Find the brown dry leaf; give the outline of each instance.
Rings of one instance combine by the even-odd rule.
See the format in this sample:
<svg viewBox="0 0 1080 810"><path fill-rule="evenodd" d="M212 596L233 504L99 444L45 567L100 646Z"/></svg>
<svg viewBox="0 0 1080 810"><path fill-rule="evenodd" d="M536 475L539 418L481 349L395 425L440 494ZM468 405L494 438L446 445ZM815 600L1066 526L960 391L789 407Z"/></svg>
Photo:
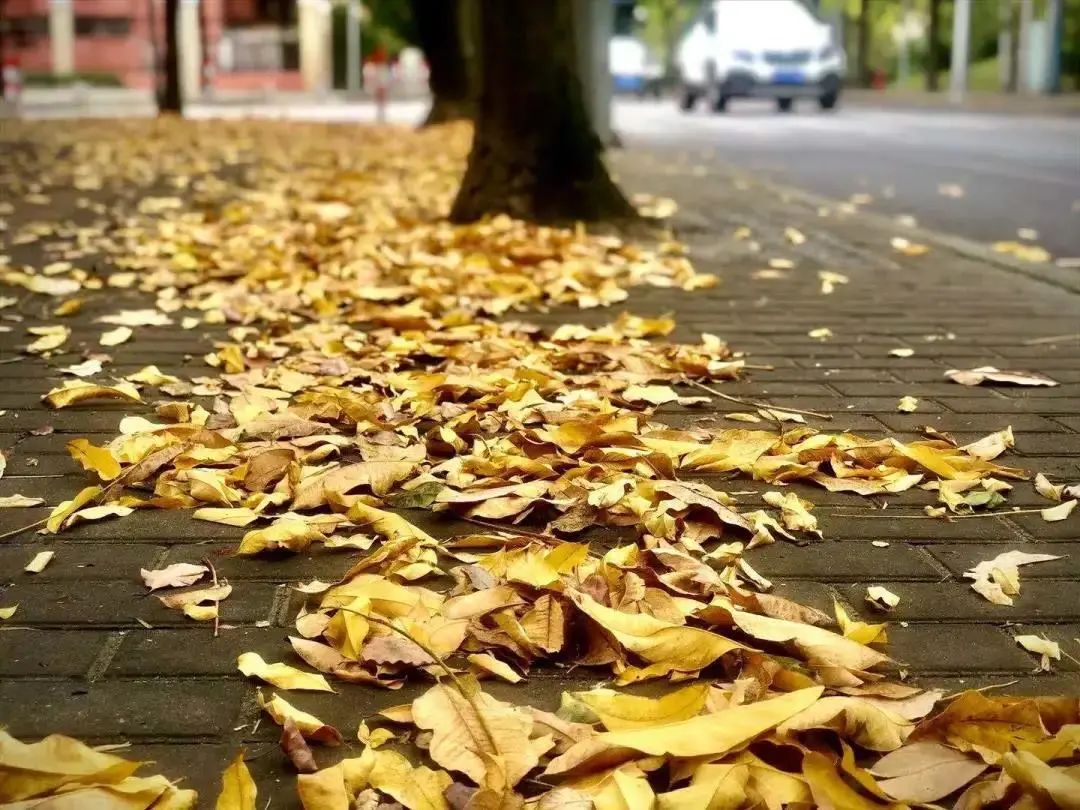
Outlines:
<svg viewBox="0 0 1080 810"><path fill-rule="evenodd" d="M206 602L218 603L226 599L232 592L232 587L226 583L215 586L178 593L163 595L157 597L165 607L172 609L183 609L189 606L199 605Z"/></svg>
<svg viewBox="0 0 1080 810"><path fill-rule="evenodd" d="M953 369L946 371L944 376L950 380L966 386L975 386L986 382L1024 386L1057 386L1059 383L1044 375L1026 371L1020 371L1000 370L992 366L984 366L968 370L961 370Z"/></svg>
<svg viewBox="0 0 1080 810"><path fill-rule="evenodd" d="M290 718L286 718L282 726L282 732L279 742L279 746L298 773L313 773L317 771L318 767L311 750L303 736L295 724Z"/></svg>
<svg viewBox="0 0 1080 810"><path fill-rule="evenodd" d="M987 764L978 758L937 742L918 742L903 747L884 756L870 769L882 790L899 801L918 803L932 802L943 798L965 786L986 770Z"/></svg>
<svg viewBox="0 0 1080 810"><path fill-rule="evenodd" d="M167 587L186 587L192 585L210 571L206 565L186 563L174 563L162 569L148 570L142 568L140 572L144 585L151 591Z"/></svg>
<svg viewBox="0 0 1080 810"><path fill-rule="evenodd" d="M914 724L888 708L886 702L875 702L858 697L840 696L824 697L784 722L778 727L778 734L785 735L806 729L829 728L838 731L842 738L870 751L895 751L901 747L914 728Z"/></svg>

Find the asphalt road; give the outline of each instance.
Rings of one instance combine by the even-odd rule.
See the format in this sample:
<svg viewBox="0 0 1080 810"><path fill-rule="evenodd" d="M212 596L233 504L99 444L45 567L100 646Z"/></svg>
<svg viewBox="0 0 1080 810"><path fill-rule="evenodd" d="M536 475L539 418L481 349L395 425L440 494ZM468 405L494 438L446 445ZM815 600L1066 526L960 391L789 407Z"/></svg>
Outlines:
<svg viewBox="0 0 1080 810"><path fill-rule="evenodd" d="M690 161L720 160L779 182L838 200L869 194L868 209L882 213L913 216L921 226L983 242L1017 239L1018 228L1035 228L1038 243L1057 257L1080 257L1080 119L1000 115L933 110L892 111L848 106L833 113L820 113L812 102L805 102L791 114L778 114L771 103L752 101L732 102L727 113L715 114L700 108L688 114L677 110L673 101L619 100L614 108L614 126L627 145L675 150Z"/></svg>

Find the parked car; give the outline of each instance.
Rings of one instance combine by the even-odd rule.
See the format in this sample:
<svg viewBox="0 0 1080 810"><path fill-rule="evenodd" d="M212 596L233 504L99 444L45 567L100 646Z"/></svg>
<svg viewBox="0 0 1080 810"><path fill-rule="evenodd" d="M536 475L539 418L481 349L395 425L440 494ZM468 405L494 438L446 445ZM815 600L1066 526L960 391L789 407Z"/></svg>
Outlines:
<svg viewBox="0 0 1080 810"><path fill-rule="evenodd" d="M658 94L662 70L657 61L651 57L647 48L640 40L632 36L618 35L612 37L609 43L609 64L615 92L642 95L649 93Z"/></svg>
<svg viewBox="0 0 1080 810"><path fill-rule="evenodd" d="M731 98L750 97L774 98L780 111L790 111L795 98L816 97L822 109L833 109L838 102L846 67L846 58L841 47L836 43L830 26L821 22L801 0L708 0L690 25L677 46L676 63L681 73L680 108L691 111L699 99L705 99L714 111L724 111Z"/></svg>

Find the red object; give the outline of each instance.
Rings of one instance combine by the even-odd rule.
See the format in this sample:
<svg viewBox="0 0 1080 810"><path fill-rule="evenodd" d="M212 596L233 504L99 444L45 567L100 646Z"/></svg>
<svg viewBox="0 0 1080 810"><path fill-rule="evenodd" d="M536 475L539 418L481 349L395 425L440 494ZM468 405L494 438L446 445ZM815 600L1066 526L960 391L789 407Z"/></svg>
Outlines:
<svg viewBox="0 0 1080 810"><path fill-rule="evenodd" d="M14 102L18 102L23 88L22 83L22 72L20 62L16 55L12 55L5 58L2 67L4 82L4 98L9 101Z"/></svg>
<svg viewBox="0 0 1080 810"><path fill-rule="evenodd" d="M885 72L881 68L876 68L871 71L871 88L877 90L884 90L887 86L888 82L888 78Z"/></svg>

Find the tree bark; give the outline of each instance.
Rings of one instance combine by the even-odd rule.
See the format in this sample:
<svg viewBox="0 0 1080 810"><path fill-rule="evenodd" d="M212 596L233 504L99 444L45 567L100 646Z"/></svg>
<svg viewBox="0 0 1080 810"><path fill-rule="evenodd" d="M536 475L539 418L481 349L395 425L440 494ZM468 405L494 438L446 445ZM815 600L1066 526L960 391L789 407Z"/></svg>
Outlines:
<svg viewBox="0 0 1080 810"><path fill-rule="evenodd" d="M869 56L870 28L869 0L861 0L860 5L857 32L858 81L862 87L869 87L871 83Z"/></svg>
<svg viewBox="0 0 1080 810"><path fill-rule="evenodd" d="M929 9L928 43L927 47L925 81L926 91L935 92L939 90L938 49L940 36L939 32L940 20L940 0L930 0Z"/></svg>
<svg viewBox="0 0 1080 810"><path fill-rule="evenodd" d="M466 222L499 212L534 221L557 222L633 217L635 212L610 177L600 157L602 148L587 117L575 53L572 0L547 0L543 2L511 2L507 0L480 0L480 56L482 75L474 139L466 173L451 212L452 221Z"/></svg>
<svg viewBox="0 0 1080 810"><path fill-rule="evenodd" d="M159 101L159 113L182 113L182 96L181 92L179 46L178 40L179 12L179 0L165 0L164 10L165 24L164 85Z"/></svg>
<svg viewBox="0 0 1080 810"><path fill-rule="evenodd" d="M473 98L463 40L465 32L460 8L462 0L410 0L418 37L428 65L432 105L423 126L471 117L473 110Z"/></svg>

